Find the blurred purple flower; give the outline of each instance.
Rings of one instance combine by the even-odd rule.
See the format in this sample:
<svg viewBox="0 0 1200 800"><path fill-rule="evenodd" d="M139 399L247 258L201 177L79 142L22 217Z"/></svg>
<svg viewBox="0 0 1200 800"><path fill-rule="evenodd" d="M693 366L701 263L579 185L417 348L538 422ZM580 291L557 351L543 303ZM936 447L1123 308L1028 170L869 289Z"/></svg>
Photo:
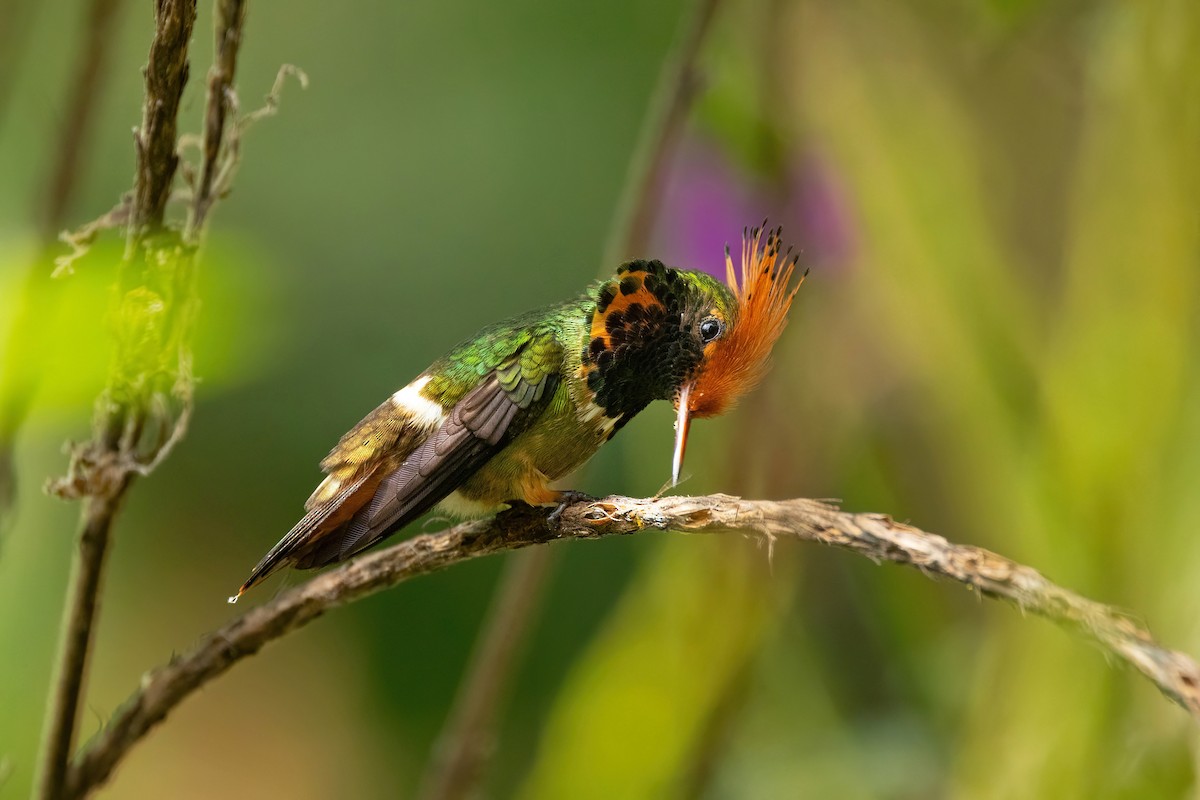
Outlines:
<svg viewBox="0 0 1200 800"><path fill-rule="evenodd" d="M801 158L789 177L790 205L788 217L798 222L798 241L803 247L801 262L807 266L838 270L849 264L855 255L856 247L854 228L844 190L834 166L814 150L809 150Z"/></svg>
<svg viewBox="0 0 1200 800"><path fill-rule="evenodd" d="M764 217L779 218L782 204L730 164L720 149L702 140L692 137L683 142L673 164L663 197L658 242L664 260L671 265L706 271L721 279L725 276L724 249L727 243L735 253L740 245L741 230L748 225L757 225Z"/></svg>
<svg viewBox="0 0 1200 800"><path fill-rule="evenodd" d="M720 148L694 135L682 142L674 161L664 190L655 249L668 264L706 271L721 279L725 277L724 248L727 243L737 253L742 229L757 225L767 218L769 225L784 225L785 241L794 244L801 255L801 266L840 268L852 258L854 249L853 227L835 170L828 161L808 152L778 189L732 165Z"/></svg>

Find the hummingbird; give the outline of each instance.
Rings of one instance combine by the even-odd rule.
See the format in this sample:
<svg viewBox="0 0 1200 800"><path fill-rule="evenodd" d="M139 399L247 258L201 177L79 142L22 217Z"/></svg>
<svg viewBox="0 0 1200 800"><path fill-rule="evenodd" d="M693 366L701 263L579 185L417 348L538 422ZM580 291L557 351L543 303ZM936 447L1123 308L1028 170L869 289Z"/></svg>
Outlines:
<svg viewBox="0 0 1200 800"><path fill-rule="evenodd" d="M305 504L306 514L260 561L231 602L279 568L312 569L343 561L390 536L434 507L456 517L484 516L515 502L558 507L578 493L551 488L550 484L579 468L636 414L654 400L670 401L677 409L671 485L679 483L691 420L721 414L762 378L773 346L784 328L789 307L807 272L789 289L798 258L790 249L780 257L782 228L764 232L765 226L743 232L740 267L736 273L729 248L725 248L725 284L705 272L666 267L656 259L624 262L609 279L594 283L577 297L494 324L457 346L378 406L345 435L320 464L326 476Z"/></svg>

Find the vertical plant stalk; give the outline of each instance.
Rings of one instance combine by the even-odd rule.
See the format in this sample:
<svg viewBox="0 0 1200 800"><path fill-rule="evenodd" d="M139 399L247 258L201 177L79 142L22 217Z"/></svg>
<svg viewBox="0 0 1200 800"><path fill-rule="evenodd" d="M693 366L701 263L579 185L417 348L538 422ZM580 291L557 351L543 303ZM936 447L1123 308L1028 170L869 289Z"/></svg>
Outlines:
<svg viewBox="0 0 1200 800"><path fill-rule="evenodd" d="M30 38L29 33L33 25L38 4L32 0L8 0L0 5L0 129L5 124L10 108L10 104L21 66L29 46ZM0 776L6 773L0 768Z"/></svg>
<svg viewBox="0 0 1200 800"><path fill-rule="evenodd" d="M436 743L425 778L429 783L421 787L418 796L424 798L456 798L470 795L494 749L492 733L504 689L534 620L534 612L544 594L547 576L551 563L551 547L538 547L517 554L508 562L466 672L470 677L460 688L442 734L446 738Z"/></svg>
<svg viewBox="0 0 1200 800"><path fill-rule="evenodd" d="M62 796L65 783L67 764L71 754L94 624L97 614L99 592L112 523L128 484L129 478L111 494L88 498L85 502L77 556L73 564L68 598L62 625L62 637L59 649L59 663L48 712L46 733L42 753L42 773L38 796L47 800L53 800Z"/></svg>
<svg viewBox="0 0 1200 800"><path fill-rule="evenodd" d="M64 123L61 128L43 211L38 223L38 252L25 277L19 309L5 345L5 371L0 386L0 535L11 516L16 496L15 446L17 435L28 413L40 375L39 371L46 339L42 332L47 319L54 317L58 294L51 290L51 272L48 266L54 251L59 247L58 234L65 224L66 213L75 196L80 176L80 161L91 133L96 106L102 96L109 71L109 45L122 0L93 0L88 16L87 37L69 93Z"/></svg>
<svg viewBox="0 0 1200 800"><path fill-rule="evenodd" d="M68 475L51 486L59 495L84 499L78 554L73 565L61 630L61 642L44 731L37 796L46 800L62 797L97 616L105 559L116 514L135 477L151 470L183 431L190 409L191 388L189 340L193 288L191 278L194 249L164 223L178 165L177 113L189 73L188 48L196 13L196 0L156 0L155 30L145 71L145 97L142 123L135 136L137 167L123 258L118 268L117 289L111 312L117 342L107 384L96 404L92 440L73 450ZM172 413L166 393L182 401L181 408Z"/></svg>
<svg viewBox="0 0 1200 800"><path fill-rule="evenodd" d="M612 223L601 266L606 274L622 260L643 255L649 241L657 215L670 156L680 136L701 83L697 66L697 59L719 8L720 0L697 0L676 47L664 62L634 150Z"/></svg>
<svg viewBox="0 0 1200 800"><path fill-rule="evenodd" d="M553 571L554 550L536 548L514 554L505 566L485 624L480 633L474 653L423 776L420 796L426 800L446 800L470 796L484 772L492 750L493 732L502 696L506 693L546 584ZM698 0L686 18L677 43L662 65L625 179L603 255L601 269L606 272L623 259L642 253L648 246L660 201L670 156L682 132L699 85L696 62L717 11L720 0Z"/></svg>

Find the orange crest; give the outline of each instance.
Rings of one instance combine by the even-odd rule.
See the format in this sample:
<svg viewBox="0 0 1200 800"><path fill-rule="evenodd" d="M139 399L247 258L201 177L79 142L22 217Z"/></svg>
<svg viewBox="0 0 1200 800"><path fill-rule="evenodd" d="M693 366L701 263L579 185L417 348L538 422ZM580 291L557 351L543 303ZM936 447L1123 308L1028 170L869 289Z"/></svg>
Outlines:
<svg viewBox="0 0 1200 800"><path fill-rule="evenodd" d="M795 287L788 289L798 260L789 250L780 258L781 227L768 232L765 246L761 244L762 228L743 232L741 255L740 281L726 247L726 280L737 301L736 317L727 333L706 347L705 364L688 399L691 413L700 417L723 413L763 377L773 346L786 325L788 311L795 295L807 274L807 270Z"/></svg>

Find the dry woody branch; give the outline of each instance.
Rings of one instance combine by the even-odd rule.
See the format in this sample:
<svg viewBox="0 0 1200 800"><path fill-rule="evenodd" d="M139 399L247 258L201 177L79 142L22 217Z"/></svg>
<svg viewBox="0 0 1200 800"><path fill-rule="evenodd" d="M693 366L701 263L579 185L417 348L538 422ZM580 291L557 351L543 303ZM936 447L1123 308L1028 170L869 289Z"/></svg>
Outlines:
<svg viewBox="0 0 1200 800"><path fill-rule="evenodd" d="M616 496L572 503L551 521L545 510L519 506L492 519L463 523L440 532L420 535L332 569L252 610L202 639L193 649L145 675L139 688L70 766L66 796L80 798L104 783L131 748L170 713L182 700L270 642L300 628L323 613L415 577L483 556L564 539L588 539L656 530L689 533L730 533L755 537L772 547L782 540L802 540L851 551L876 561L914 566L926 574L960 582L987 597L1007 600L1024 610L1084 633L1111 655L1142 673L1170 698L1200 720L1200 666L1188 656L1159 645L1145 627L1125 613L1062 588L1033 569L978 547L951 543L944 538L895 521L885 514L845 512L826 502L804 499L777 501L748 500L726 495L638 499Z"/></svg>

